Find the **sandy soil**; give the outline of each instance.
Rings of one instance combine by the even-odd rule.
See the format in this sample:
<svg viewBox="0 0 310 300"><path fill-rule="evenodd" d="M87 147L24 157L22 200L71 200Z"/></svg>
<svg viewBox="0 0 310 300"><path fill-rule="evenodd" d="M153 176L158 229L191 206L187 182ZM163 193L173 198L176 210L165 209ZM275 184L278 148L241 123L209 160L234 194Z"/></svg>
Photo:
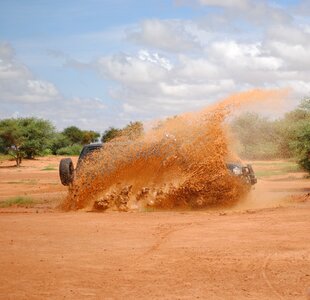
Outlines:
<svg viewBox="0 0 310 300"><path fill-rule="evenodd" d="M22 164L20 168L15 168L15 161L0 161L0 187L1 191L0 196L0 201L6 200L15 196L25 196L30 197L43 203L53 203L52 205L58 202L63 198L67 191L67 188L61 185L59 178L58 170L59 162L62 157L44 157L33 160L23 160ZM77 160L77 157L72 157L75 164Z"/></svg>
<svg viewBox="0 0 310 300"><path fill-rule="evenodd" d="M33 208L0 208L0 299L189 299L307 299L310 287L310 204L309 197L310 181L299 173L262 179L249 198L230 209L194 212L102 213L71 212L64 213L54 209L67 191L59 183L57 166L59 159L50 157L32 161L25 161L22 168L7 167L14 162L0 162L0 201L15 196L31 196L40 203ZM43 171L48 166L56 170Z"/></svg>

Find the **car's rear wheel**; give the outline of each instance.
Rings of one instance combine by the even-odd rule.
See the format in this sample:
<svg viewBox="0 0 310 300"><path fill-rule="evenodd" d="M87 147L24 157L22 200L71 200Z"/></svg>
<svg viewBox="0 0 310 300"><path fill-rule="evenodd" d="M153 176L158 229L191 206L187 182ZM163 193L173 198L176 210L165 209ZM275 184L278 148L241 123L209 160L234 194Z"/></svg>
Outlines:
<svg viewBox="0 0 310 300"><path fill-rule="evenodd" d="M74 175L74 166L72 161L71 158L64 158L66 159L61 159L59 167L59 173L61 181L62 184L66 186L70 185L73 181Z"/></svg>

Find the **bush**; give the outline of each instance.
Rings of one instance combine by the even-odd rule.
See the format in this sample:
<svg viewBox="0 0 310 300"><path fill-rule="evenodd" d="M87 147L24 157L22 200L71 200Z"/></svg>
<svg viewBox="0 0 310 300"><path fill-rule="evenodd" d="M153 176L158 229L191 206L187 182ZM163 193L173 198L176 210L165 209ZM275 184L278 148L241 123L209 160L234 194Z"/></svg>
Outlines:
<svg viewBox="0 0 310 300"><path fill-rule="evenodd" d="M240 143L238 151L241 157L247 159L270 159L280 157L278 144L279 136L275 126L275 123L266 118L255 113L244 113L233 120L231 124L232 132L237 139Z"/></svg>
<svg viewBox="0 0 310 300"><path fill-rule="evenodd" d="M75 145L65 147L58 149L56 153L58 154L56 155L68 155L70 156L75 155L79 155L82 149L82 146L80 145L75 144Z"/></svg>
<svg viewBox="0 0 310 300"><path fill-rule="evenodd" d="M71 141L66 136L61 133L56 133L51 141L50 140L49 148L52 152L52 154L56 155L58 150L59 150L62 148L63 148L67 147L71 145Z"/></svg>
<svg viewBox="0 0 310 300"><path fill-rule="evenodd" d="M279 158L277 146L272 142L263 142L265 143L257 144L251 144L246 147L241 147L241 150L239 150L239 154L242 158L246 159L263 160L274 159Z"/></svg>
<svg viewBox="0 0 310 300"><path fill-rule="evenodd" d="M43 150L41 153L42 156L46 156L53 155L53 154L52 150L47 148L48 149Z"/></svg>
<svg viewBox="0 0 310 300"><path fill-rule="evenodd" d="M300 121L296 124L295 129L295 135L294 139L290 142L290 146L293 151L294 152L300 166L304 169L310 172L310 118L307 120Z"/></svg>

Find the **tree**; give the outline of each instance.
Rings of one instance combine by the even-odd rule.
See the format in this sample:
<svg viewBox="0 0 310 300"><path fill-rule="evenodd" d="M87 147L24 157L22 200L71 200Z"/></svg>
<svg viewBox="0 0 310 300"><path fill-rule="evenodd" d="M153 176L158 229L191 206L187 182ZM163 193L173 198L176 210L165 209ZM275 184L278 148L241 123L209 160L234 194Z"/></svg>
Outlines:
<svg viewBox="0 0 310 300"><path fill-rule="evenodd" d="M121 136L121 130L114 127L110 127L109 129L105 130L102 136L101 141L103 143L104 143L108 142L117 137Z"/></svg>
<svg viewBox="0 0 310 300"><path fill-rule="evenodd" d="M53 155L56 155L58 150L62 148L63 148L67 147L71 145L71 142L68 137L61 133L55 133L55 134L51 140L49 145L49 149L50 149Z"/></svg>
<svg viewBox="0 0 310 300"><path fill-rule="evenodd" d="M261 116L256 113L245 113L233 119L231 126L233 133L237 138L241 144L240 155L245 158L254 159L260 159L273 158L279 156L278 148L278 144L279 136L274 123L267 118Z"/></svg>
<svg viewBox="0 0 310 300"><path fill-rule="evenodd" d="M18 121L17 119L5 119L0 121L0 138L2 147L5 149L6 153L7 153L14 157L16 161L16 165L19 167L21 163L24 154L22 151L21 146L22 146L25 139L22 128L19 126Z"/></svg>
<svg viewBox="0 0 310 300"><path fill-rule="evenodd" d="M70 140L71 144L71 145L76 144L82 144L83 140L83 131L77 127L75 126L71 126L66 128L65 128L62 133L64 135Z"/></svg>
<svg viewBox="0 0 310 300"><path fill-rule="evenodd" d="M299 122L298 123L295 127L295 134L294 139L290 142L290 146L294 152L298 161L299 165L304 169L310 172L310 117L308 120L304 120Z"/></svg>
<svg viewBox="0 0 310 300"><path fill-rule="evenodd" d="M143 133L144 128L143 127L143 123L136 121L138 122L131 122L122 129L118 129L114 127L111 127L104 132L102 136L101 141L104 143L110 141L115 138L120 137L126 137L132 140L133 140L141 136Z"/></svg>
<svg viewBox="0 0 310 300"><path fill-rule="evenodd" d="M7 119L0 121L0 138L2 146L6 149L6 152L14 157L16 161L17 166L19 166L21 162L23 157L34 158L34 156L38 155L45 149L46 149L50 138L51 138L54 133L54 128L49 121L44 120L36 118L19 118L17 119Z"/></svg>
<svg viewBox="0 0 310 300"><path fill-rule="evenodd" d="M281 125L282 143L287 151L290 153L290 156L294 156L297 160L301 167L310 172L310 98L304 98L296 109L286 114L282 121Z"/></svg>
<svg viewBox="0 0 310 300"><path fill-rule="evenodd" d="M127 126L122 129L122 134L123 136L127 136L128 138L133 140L138 138L142 135L144 130L142 122L137 121L135 122L130 122Z"/></svg>
<svg viewBox="0 0 310 300"><path fill-rule="evenodd" d="M17 120L19 125L22 129L23 133L24 141L21 148L25 154L26 158L31 159L41 154L47 147L50 141L55 133L54 127L51 122L46 120L35 118L21 118Z"/></svg>
<svg viewBox="0 0 310 300"><path fill-rule="evenodd" d="M91 130L89 131L83 131L82 144L88 144L96 142L100 136L100 133L99 133Z"/></svg>

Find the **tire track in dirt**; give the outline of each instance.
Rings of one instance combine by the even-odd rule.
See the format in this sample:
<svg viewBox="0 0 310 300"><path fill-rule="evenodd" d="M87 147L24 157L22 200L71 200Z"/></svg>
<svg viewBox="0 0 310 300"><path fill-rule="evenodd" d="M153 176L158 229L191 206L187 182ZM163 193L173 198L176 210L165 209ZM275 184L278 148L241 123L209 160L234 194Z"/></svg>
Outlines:
<svg viewBox="0 0 310 300"><path fill-rule="evenodd" d="M157 230L160 232L155 233L156 237L156 241L155 242L143 255L143 256L147 256L151 254L153 252L159 249L162 244L166 242L173 233L180 231L193 225L193 223L186 223L184 224L162 224L157 227Z"/></svg>
<svg viewBox="0 0 310 300"><path fill-rule="evenodd" d="M271 257L275 255L274 254L270 254L268 255L267 255L264 261L262 269L262 276L265 282L270 289L271 289L275 296L279 297L277 298L283 300L284 298L280 295L271 282L268 277L266 273L266 271L270 262Z"/></svg>

